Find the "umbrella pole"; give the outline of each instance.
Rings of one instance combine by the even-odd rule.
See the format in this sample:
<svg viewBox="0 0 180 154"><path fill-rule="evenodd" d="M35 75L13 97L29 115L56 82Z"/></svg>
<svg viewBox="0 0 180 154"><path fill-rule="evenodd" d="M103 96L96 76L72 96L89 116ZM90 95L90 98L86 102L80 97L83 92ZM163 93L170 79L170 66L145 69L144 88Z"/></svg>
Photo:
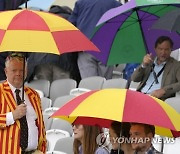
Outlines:
<svg viewBox="0 0 180 154"><path fill-rule="evenodd" d="M24 88L25 78L24 80L25 76L25 66L26 60L25 62L26 54L27 53L24 53L23 66L23 79L22 92L23 90L22 95L22 101L24 102L25 101L24 98ZM27 0L25 2L25 7L27 10Z"/></svg>
<svg viewBox="0 0 180 154"><path fill-rule="evenodd" d="M161 150L162 154L163 153L164 145L164 141L163 143L164 140L162 136Z"/></svg>
<svg viewBox="0 0 180 154"><path fill-rule="evenodd" d="M23 78L22 91L22 100L24 103L24 88L25 78L24 80L25 76L25 67L26 59L25 61L26 55L26 53L24 53L23 60Z"/></svg>
<svg viewBox="0 0 180 154"><path fill-rule="evenodd" d="M139 17L137 10L139 9L135 9L135 11L137 15L139 23L142 36L145 46L145 48L148 54L149 54L148 48L146 42L145 38L142 27L141 20ZM158 83L158 81L156 73L155 73L153 65L151 67L153 73L153 77L154 77L156 83Z"/></svg>
<svg viewBox="0 0 180 154"><path fill-rule="evenodd" d="M27 0L25 2L25 7L27 10Z"/></svg>
<svg viewBox="0 0 180 154"><path fill-rule="evenodd" d="M122 137L122 133L123 125L122 127L123 123L121 123L120 128L120 135L119 133L120 139ZM121 143L119 143L118 154L120 154L121 148Z"/></svg>

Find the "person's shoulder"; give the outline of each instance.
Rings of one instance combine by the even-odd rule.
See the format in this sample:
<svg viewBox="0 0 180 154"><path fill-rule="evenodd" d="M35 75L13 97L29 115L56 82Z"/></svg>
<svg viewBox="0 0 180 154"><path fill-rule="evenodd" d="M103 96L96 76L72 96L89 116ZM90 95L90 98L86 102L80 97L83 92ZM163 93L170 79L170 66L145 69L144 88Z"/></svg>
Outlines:
<svg viewBox="0 0 180 154"><path fill-rule="evenodd" d="M96 154L109 154L109 152L106 148L102 147L98 147L95 153Z"/></svg>
<svg viewBox="0 0 180 154"><path fill-rule="evenodd" d="M28 92L29 95L30 93L34 95L38 96L38 92L34 89L28 86L25 86L25 91Z"/></svg>
<svg viewBox="0 0 180 154"><path fill-rule="evenodd" d="M168 61L169 62L178 63L179 61L174 58L175 57L170 57Z"/></svg>
<svg viewBox="0 0 180 154"><path fill-rule="evenodd" d="M180 61L177 60L172 57L171 56L167 62L167 64L173 66L175 68L179 68L180 66Z"/></svg>

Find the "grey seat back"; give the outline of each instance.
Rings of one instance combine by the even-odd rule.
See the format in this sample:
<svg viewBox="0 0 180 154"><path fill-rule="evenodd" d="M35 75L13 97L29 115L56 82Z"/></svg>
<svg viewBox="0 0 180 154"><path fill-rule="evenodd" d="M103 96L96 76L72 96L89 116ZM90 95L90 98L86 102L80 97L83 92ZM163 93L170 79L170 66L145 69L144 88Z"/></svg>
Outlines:
<svg viewBox="0 0 180 154"><path fill-rule="evenodd" d="M77 82L75 80L71 79L58 79L60 80L56 80L51 83L50 92L50 99L53 101L55 101L55 99L61 96L69 95L71 89L72 89L76 88L77 84Z"/></svg>

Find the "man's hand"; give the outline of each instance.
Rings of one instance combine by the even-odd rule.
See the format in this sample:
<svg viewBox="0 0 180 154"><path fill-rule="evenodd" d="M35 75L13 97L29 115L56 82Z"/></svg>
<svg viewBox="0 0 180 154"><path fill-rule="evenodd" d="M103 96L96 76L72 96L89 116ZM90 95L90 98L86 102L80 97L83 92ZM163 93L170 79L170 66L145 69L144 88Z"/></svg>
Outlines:
<svg viewBox="0 0 180 154"><path fill-rule="evenodd" d="M163 89L159 89L154 91L149 95L156 97L156 98L160 98L165 94L165 90Z"/></svg>
<svg viewBox="0 0 180 154"><path fill-rule="evenodd" d="M147 65L153 62L152 55L153 54L149 54L145 55L143 59L143 64L142 62L143 66L145 66L146 68Z"/></svg>
<svg viewBox="0 0 180 154"><path fill-rule="evenodd" d="M27 105L25 104L20 104L20 106L19 104L13 112L12 112L14 120L14 121L21 118L26 115L27 107Z"/></svg>

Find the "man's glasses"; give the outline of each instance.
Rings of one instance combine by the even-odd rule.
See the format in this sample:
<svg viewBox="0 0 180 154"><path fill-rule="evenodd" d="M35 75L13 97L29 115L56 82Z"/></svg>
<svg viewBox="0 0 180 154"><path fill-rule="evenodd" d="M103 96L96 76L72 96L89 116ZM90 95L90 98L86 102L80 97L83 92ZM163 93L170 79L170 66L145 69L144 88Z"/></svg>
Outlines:
<svg viewBox="0 0 180 154"><path fill-rule="evenodd" d="M11 57L15 57L24 58L24 54L20 53L16 52L18 53L12 53L8 56Z"/></svg>

